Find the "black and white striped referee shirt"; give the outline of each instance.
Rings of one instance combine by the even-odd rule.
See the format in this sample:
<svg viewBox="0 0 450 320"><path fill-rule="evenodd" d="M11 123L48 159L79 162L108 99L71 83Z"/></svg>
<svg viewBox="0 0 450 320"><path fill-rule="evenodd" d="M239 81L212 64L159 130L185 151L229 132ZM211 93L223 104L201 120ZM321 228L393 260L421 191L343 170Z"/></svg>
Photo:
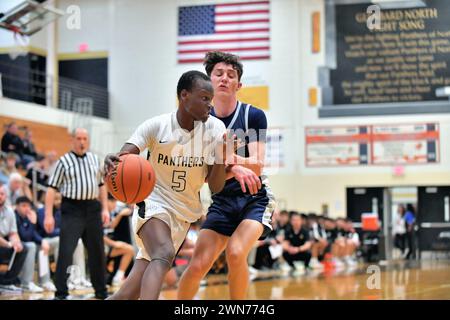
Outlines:
<svg viewBox="0 0 450 320"><path fill-rule="evenodd" d="M97 199L99 195L99 187L103 185L104 182L99 159L95 154L88 152L81 157L72 151L62 156L58 161L54 172L49 181L48 186L59 190L63 197L75 200L88 200Z"/></svg>

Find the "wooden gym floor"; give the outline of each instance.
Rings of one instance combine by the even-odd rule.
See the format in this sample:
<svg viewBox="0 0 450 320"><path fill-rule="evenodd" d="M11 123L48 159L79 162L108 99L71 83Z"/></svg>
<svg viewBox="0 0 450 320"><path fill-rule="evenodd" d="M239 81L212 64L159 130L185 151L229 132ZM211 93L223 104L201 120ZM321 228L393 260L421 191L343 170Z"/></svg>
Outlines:
<svg viewBox="0 0 450 320"><path fill-rule="evenodd" d="M303 275L294 275L278 272L262 272L251 282L249 290L249 299L321 299L346 300L411 299L431 300L435 299L446 300L450 299L450 261L446 260L409 261L393 261L383 265L362 265L351 270L345 268L341 271L329 270L322 272L309 272ZM202 286L196 298L202 300L209 299L229 299L226 275L212 275L207 278L207 285ZM52 299L54 295L50 293L38 294L0 295L1 300L31 300ZM90 290L71 292L73 299L92 299L94 293ZM164 289L161 294L161 299L176 299L176 289ZM381 271L373 273L372 268Z"/></svg>

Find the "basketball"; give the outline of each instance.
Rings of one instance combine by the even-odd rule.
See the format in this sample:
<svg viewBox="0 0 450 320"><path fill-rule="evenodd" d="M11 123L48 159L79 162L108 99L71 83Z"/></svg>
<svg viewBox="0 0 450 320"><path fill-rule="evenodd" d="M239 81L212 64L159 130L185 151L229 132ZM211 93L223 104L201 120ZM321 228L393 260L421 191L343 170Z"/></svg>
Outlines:
<svg viewBox="0 0 450 320"><path fill-rule="evenodd" d="M154 171L150 163L146 160L138 155L132 154L128 154L120 156L121 162L116 163L116 164L112 171L106 178L107 186L110 193L119 201L129 204L138 203L144 200L152 192L155 185L156 179Z"/></svg>

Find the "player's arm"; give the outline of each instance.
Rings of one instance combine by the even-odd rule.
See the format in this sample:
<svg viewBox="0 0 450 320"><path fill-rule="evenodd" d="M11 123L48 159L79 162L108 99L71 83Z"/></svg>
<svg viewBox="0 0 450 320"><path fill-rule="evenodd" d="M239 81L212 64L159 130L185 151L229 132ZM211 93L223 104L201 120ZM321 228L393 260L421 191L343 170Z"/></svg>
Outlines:
<svg viewBox="0 0 450 320"><path fill-rule="evenodd" d="M265 151L265 142L259 141L261 142L252 142L248 144L248 148L250 156L247 158L238 155L234 155L233 163L227 167L227 179L234 177L233 168L235 166L252 170L258 177L260 176L264 165Z"/></svg>
<svg viewBox="0 0 450 320"><path fill-rule="evenodd" d="M225 169L226 167L227 159L232 158L235 154L235 150L237 142L236 137L228 137L227 133L223 133L222 140L216 145L214 164L208 166L208 172L207 181L210 189L213 193L217 193L221 191L225 185L226 175Z"/></svg>
<svg viewBox="0 0 450 320"><path fill-rule="evenodd" d="M223 164L217 164L217 163L211 166L208 166L208 178L207 176L208 185L210 189L213 193L216 193L221 192L225 184L226 176L225 169L225 165Z"/></svg>
<svg viewBox="0 0 450 320"><path fill-rule="evenodd" d="M122 147L120 151L118 153L114 153L108 154L105 158L104 162L105 172L108 175L113 168L115 162L119 162L121 161L119 157L122 155L127 154L140 154L140 150L139 149L136 145L129 143L125 143Z"/></svg>
<svg viewBox="0 0 450 320"><path fill-rule="evenodd" d="M261 174L263 166L263 161L265 154L265 142L261 141L257 141L248 143L249 157L245 158L235 154L232 164L227 167L227 179L234 178L240 183L242 191L246 192L247 188L252 195L257 193L261 188L263 186L259 177Z"/></svg>
<svg viewBox="0 0 450 320"><path fill-rule="evenodd" d="M255 130L257 135L249 137L250 141L248 144L249 157L245 158L239 155L235 155L233 163L229 169L229 174L227 178L233 177L240 183L242 191L246 193L247 187L250 194L254 195L261 189L262 185L260 178L265 156L265 147L267 124L267 120L263 111L254 109L255 110L250 117L249 124L250 131ZM256 141L252 140L256 137Z"/></svg>

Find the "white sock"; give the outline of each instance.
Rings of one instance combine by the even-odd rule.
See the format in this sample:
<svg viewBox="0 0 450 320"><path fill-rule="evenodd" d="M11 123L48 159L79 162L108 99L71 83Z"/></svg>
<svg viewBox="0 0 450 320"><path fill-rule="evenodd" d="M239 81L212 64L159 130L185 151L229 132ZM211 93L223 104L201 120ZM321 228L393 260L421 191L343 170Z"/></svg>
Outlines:
<svg viewBox="0 0 450 320"><path fill-rule="evenodd" d="M124 272L120 270L118 270L115 275L114 278L117 279L122 280L124 276Z"/></svg>

